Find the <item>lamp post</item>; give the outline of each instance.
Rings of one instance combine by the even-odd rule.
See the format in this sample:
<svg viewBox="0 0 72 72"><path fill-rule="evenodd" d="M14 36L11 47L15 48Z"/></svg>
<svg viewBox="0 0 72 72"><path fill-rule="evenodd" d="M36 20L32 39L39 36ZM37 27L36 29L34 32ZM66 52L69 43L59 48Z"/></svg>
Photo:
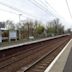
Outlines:
<svg viewBox="0 0 72 72"><path fill-rule="evenodd" d="M22 27L19 26L19 40L21 40L21 33L20 28ZM20 19L22 14L19 14L19 25L21 25L20 23Z"/></svg>

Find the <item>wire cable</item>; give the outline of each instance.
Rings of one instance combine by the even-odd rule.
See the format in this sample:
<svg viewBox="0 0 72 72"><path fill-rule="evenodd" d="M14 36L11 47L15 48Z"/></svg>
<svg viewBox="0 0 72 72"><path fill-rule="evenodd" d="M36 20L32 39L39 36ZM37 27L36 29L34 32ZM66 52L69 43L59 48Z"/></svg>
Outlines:
<svg viewBox="0 0 72 72"><path fill-rule="evenodd" d="M52 13L45 7L35 0L27 0L29 1L36 6L42 10L47 13L47 16L49 12L53 17L57 17Z"/></svg>
<svg viewBox="0 0 72 72"><path fill-rule="evenodd" d="M60 19L65 21L65 19L61 16L59 14L58 15L56 11L47 0L45 0L45 3L49 5L56 13L56 16L57 14L58 18L60 18Z"/></svg>
<svg viewBox="0 0 72 72"><path fill-rule="evenodd" d="M71 18L72 18L72 16L69 5L67 0L65 0L66 2L67 7Z"/></svg>
<svg viewBox="0 0 72 72"><path fill-rule="evenodd" d="M0 4L5 6L18 12L22 12L20 13L28 15L32 17L37 17L35 16L34 16L21 10L17 8L11 6L2 2L0 2Z"/></svg>

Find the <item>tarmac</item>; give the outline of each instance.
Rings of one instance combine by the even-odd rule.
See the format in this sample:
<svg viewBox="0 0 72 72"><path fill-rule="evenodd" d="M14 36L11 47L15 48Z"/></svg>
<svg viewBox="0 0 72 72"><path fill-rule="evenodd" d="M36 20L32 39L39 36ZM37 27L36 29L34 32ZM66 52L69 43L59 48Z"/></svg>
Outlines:
<svg viewBox="0 0 72 72"><path fill-rule="evenodd" d="M67 61L64 68L63 72L72 72L72 47L68 57Z"/></svg>
<svg viewBox="0 0 72 72"><path fill-rule="evenodd" d="M72 38L63 49L57 56L53 61L46 69L44 72L72 72Z"/></svg>

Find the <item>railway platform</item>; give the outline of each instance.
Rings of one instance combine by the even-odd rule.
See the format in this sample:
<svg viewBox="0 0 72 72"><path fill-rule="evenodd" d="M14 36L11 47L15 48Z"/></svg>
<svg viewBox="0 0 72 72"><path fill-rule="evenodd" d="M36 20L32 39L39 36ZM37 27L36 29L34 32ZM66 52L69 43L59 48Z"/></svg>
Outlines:
<svg viewBox="0 0 72 72"><path fill-rule="evenodd" d="M41 39L31 40L21 41L9 43L5 45L6 44L1 45L3 44L0 44L0 51L3 50L4 50L16 47L24 45L26 45L39 42L47 40L51 40L52 39L61 37L66 35L65 33L64 35L60 35L52 37L45 38Z"/></svg>
<svg viewBox="0 0 72 72"><path fill-rule="evenodd" d="M72 39L71 39L61 52L60 52L50 65L49 64L48 68L45 68L47 69L43 72L72 72Z"/></svg>

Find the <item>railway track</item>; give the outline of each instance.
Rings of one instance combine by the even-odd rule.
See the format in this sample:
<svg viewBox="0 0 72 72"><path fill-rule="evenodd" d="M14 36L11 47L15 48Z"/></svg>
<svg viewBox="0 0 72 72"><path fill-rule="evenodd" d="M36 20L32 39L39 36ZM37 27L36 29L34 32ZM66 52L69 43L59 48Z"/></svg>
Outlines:
<svg viewBox="0 0 72 72"><path fill-rule="evenodd" d="M50 52L43 56L38 60L34 63L30 65L30 66L25 69L23 68L19 71L17 72L44 72L44 71L53 60L62 49L62 47L64 47L65 43L63 43L63 45L62 44L57 47L54 49L50 51ZM58 48L59 48L59 49L58 50Z"/></svg>
<svg viewBox="0 0 72 72"><path fill-rule="evenodd" d="M50 60L50 62L48 60L49 65L50 63L55 57L61 50L69 40L70 39L69 36L64 36L66 37L63 37L51 40L38 43L32 44L34 45L30 44L32 45L24 46L24 48L22 45L21 49L22 50L18 49L17 51L16 49L17 52L15 54L15 51L13 52L14 54L10 53L10 56L7 52L7 55L3 56L1 53L2 56L0 56L1 57L0 62L0 72L17 72L15 71L19 70L19 72L24 71L22 72L26 71L24 72L36 72L38 71L35 71L39 69L34 69L34 67L38 66L37 67L40 65L37 66L37 64L38 64L44 60L44 58L45 58L49 59L49 55L51 57ZM23 51L22 49L22 47L24 49ZM42 66L41 66L39 67L44 67ZM18 50L19 50L20 50L19 52ZM38 72L40 72L39 70ZM42 70L41 72L43 72ZM48 67L48 64L47 65ZM32 70L33 68L33 71Z"/></svg>

